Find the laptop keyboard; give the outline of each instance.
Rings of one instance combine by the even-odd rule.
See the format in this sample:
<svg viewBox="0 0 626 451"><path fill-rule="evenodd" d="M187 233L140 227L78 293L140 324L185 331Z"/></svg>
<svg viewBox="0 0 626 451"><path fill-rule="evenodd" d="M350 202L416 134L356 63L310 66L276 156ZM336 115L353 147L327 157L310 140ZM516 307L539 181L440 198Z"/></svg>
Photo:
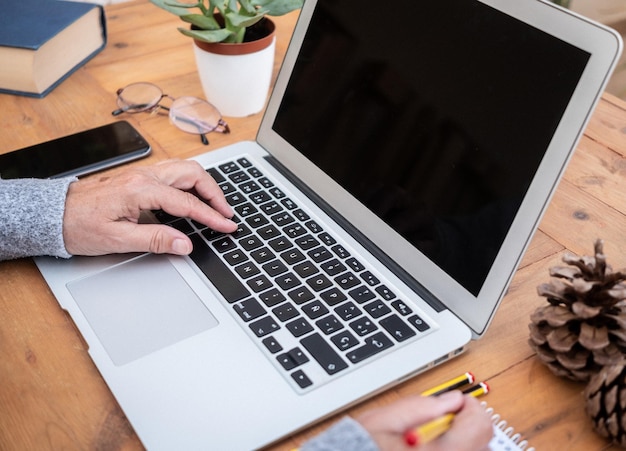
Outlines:
<svg viewBox="0 0 626 451"><path fill-rule="evenodd" d="M354 256L341 241L326 230L303 208L244 157L207 170L218 183L236 213L237 231L231 234L216 232L197 222L172 216L162 211L155 212L156 219L186 233L193 242L192 260L223 296L247 333L259 342L259 346L297 391L312 389L347 371L351 367L393 347L418 338L431 328L420 313L405 303L366 262Z"/></svg>

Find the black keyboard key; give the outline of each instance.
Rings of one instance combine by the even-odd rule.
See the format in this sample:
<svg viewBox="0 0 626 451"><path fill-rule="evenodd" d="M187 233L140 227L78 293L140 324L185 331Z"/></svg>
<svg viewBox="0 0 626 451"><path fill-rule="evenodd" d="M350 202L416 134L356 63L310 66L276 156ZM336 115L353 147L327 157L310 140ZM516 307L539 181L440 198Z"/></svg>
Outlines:
<svg viewBox="0 0 626 451"><path fill-rule="evenodd" d="M223 183L220 185L220 189L221 187L223 193L225 196L232 193L236 191L236 190L235 186L227 182L228 183Z"/></svg>
<svg viewBox="0 0 626 451"><path fill-rule="evenodd" d="M380 300L377 299L372 302L365 305L364 308L372 317L376 319L381 317L391 312L391 308L385 304Z"/></svg>
<svg viewBox="0 0 626 451"><path fill-rule="evenodd" d="M302 345L321 366L329 375L332 375L347 368L347 364L331 346L326 341L321 335L316 333L299 340Z"/></svg>
<svg viewBox="0 0 626 451"><path fill-rule="evenodd" d="M370 271L366 271L361 274L362 279L370 286L375 286L379 284L380 282Z"/></svg>
<svg viewBox="0 0 626 451"><path fill-rule="evenodd" d="M239 189L246 194L249 195L261 189L259 185L253 181L248 181L244 183L242 183L239 187Z"/></svg>
<svg viewBox="0 0 626 451"><path fill-rule="evenodd" d="M221 232L216 231L212 229L206 229L201 232L201 234L208 240L213 240L224 236L225 234Z"/></svg>
<svg viewBox="0 0 626 451"><path fill-rule="evenodd" d="M281 227L288 225L294 222L295 222L295 220L292 216L285 212L282 212L271 216L272 221L277 225Z"/></svg>
<svg viewBox="0 0 626 451"><path fill-rule="evenodd" d="M249 202L246 202L241 204L234 207L234 210L238 213L240 217L244 218L252 214L257 213L258 210Z"/></svg>
<svg viewBox="0 0 626 451"><path fill-rule="evenodd" d="M394 314L382 319L379 323L393 338L399 342L404 341L416 335L415 331L408 326L400 317Z"/></svg>
<svg viewBox="0 0 626 451"><path fill-rule="evenodd" d="M239 222L238 227L235 231L235 232L231 233L231 237L232 237L236 239L242 238L252 233L251 229L245 224L244 223L240 223Z"/></svg>
<svg viewBox="0 0 626 451"><path fill-rule="evenodd" d="M253 214L253 215L246 217L245 220L251 227L256 228L263 226L269 223L268 219L264 216L261 214Z"/></svg>
<svg viewBox="0 0 626 451"><path fill-rule="evenodd" d="M305 226L313 233L317 234L322 232L323 230L319 224L312 220L305 222Z"/></svg>
<svg viewBox="0 0 626 451"><path fill-rule="evenodd" d="M364 336L378 329L376 325L372 320L367 317L362 317L350 323L350 327L360 336Z"/></svg>
<svg viewBox="0 0 626 451"><path fill-rule="evenodd" d="M288 273L277 276L275 280L279 287L286 291L290 290L302 284L295 274L289 271Z"/></svg>
<svg viewBox="0 0 626 451"><path fill-rule="evenodd" d="M332 314L320 319L315 323L317 326L324 334L329 335L334 333L338 331L344 327L342 323Z"/></svg>
<svg viewBox="0 0 626 451"><path fill-rule="evenodd" d="M382 286L378 286L375 290L383 299L388 301L393 299L397 296L385 285L380 285Z"/></svg>
<svg viewBox="0 0 626 451"><path fill-rule="evenodd" d="M240 169L238 165L234 162L229 162L218 166L221 171L226 174L227 174L238 171Z"/></svg>
<svg viewBox="0 0 626 451"><path fill-rule="evenodd" d="M414 315L408 318L408 322L412 324L418 331L423 332L431 328L430 327L424 320L422 320L418 315Z"/></svg>
<svg viewBox="0 0 626 451"><path fill-rule="evenodd" d="M246 199L242 194L238 192L233 193L225 196L228 203L232 206L235 206L243 203L247 200Z"/></svg>
<svg viewBox="0 0 626 451"><path fill-rule="evenodd" d="M281 252L291 248L292 246L291 242L284 237L281 236L274 239L269 242L270 248L271 246L273 250L277 252Z"/></svg>
<svg viewBox="0 0 626 451"><path fill-rule="evenodd" d="M332 251L340 258L344 259L350 256L351 254L342 246L338 244L331 247Z"/></svg>
<svg viewBox="0 0 626 451"><path fill-rule="evenodd" d="M362 312L353 302L349 301L339 306L334 309L335 313L345 321L349 321L363 314Z"/></svg>
<svg viewBox="0 0 626 451"><path fill-rule="evenodd" d="M395 301L390 304L403 316L407 316L412 313L413 313L412 309L408 306L404 302L400 300Z"/></svg>
<svg viewBox="0 0 626 451"><path fill-rule="evenodd" d="M324 232L320 234L319 237L323 243L330 247L336 244L336 241L332 236L325 232Z"/></svg>
<svg viewBox="0 0 626 451"><path fill-rule="evenodd" d="M289 210L292 210L296 208L298 206L292 200L288 198L285 198L281 200L281 204L286 208Z"/></svg>
<svg viewBox="0 0 626 451"><path fill-rule="evenodd" d="M264 226L257 230L257 232L261 238L267 241L268 241L279 236L280 236L280 230L276 227L273 225L266 225L268 226Z"/></svg>
<svg viewBox="0 0 626 451"><path fill-rule="evenodd" d="M252 177L257 178L264 176L263 175L263 173L261 171L254 167L252 167L248 169L248 172Z"/></svg>
<svg viewBox="0 0 626 451"><path fill-rule="evenodd" d="M248 322L255 319L260 317L266 314L266 311L257 300L251 298L240 302L234 305L233 308L238 314L242 319L243 321Z"/></svg>
<svg viewBox="0 0 626 451"><path fill-rule="evenodd" d="M283 210L283 209L276 201L272 201L267 203L260 206L261 211L268 215L272 215L279 212Z"/></svg>
<svg viewBox="0 0 626 451"><path fill-rule="evenodd" d="M305 305L301 308L304 313L311 319L316 319L328 313L329 311L324 304L318 300L309 303Z"/></svg>
<svg viewBox="0 0 626 451"><path fill-rule="evenodd" d="M342 289L347 290L354 287L360 283L356 276L350 272L345 273L339 276L335 277L335 281Z"/></svg>
<svg viewBox="0 0 626 451"><path fill-rule="evenodd" d="M263 291L271 287L273 285L266 276L262 274L260 274L246 281L247 285L256 293Z"/></svg>
<svg viewBox="0 0 626 451"><path fill-rule="evenodd" d="M339 350L344 351L349 349L359 344L358 339L348 330L344 330L330 338L331 340Z"/></svg>
<svg viewBox="0 0 626 451"><path fill-rule="evenodd" d="M249 196L251 201L258 205L271 200L271 197L266 192L262 191L257 191L259 192L254 193ZM275 213L275 212L279 211L279 209L275 211L271 211L271 213Z"/></svg>
<svg viewBox="0 0 626 451"><path fill-rule="evenodd" d="M219 258L200 236L195 233L190 236L193 246L193 250L190 255L190 258L213 284L226 300L230 303L237 301L249 296L249 291L237 278L234 274Z"/></svg>
<svg viewBox="0 0 626 451"><path fill-rule="evenodd" d="M333 258L331 260L324 262L320 265L322 269L330 276L335 276L342 273L346 270L346 266L337 259Z"/></svg>
<svg viewBox="0 0 626 451"><path fill-rule="evenodd" d="M289 265L294 265L302 261L306 258L302 252L296 248L291 249L280 254L281 258Z"/></svg>
<svg viewBox="0 0 626 451"><path fill-rule="evenodd" d="M248 168L252 166L252 164L247 158L243 157L238 159L237 158L237 163L238 163L244 168Z"/></svg>
<svg viewBox="0 0 626 451"><path fill-rule="evenodd" d="M311 325L307 320L302 317L300 317L286 324L286 328L296 337L299 337L308 333L314 329Z"/></svg>
<svg viewBox="0 0 626 451"><path fill-rule="evenodd" d="M351 351L347 354L347 358L353 363L357 363L380 352L393 346L393 342L382 333L378 333L366 339L364 345Z"/></svg>
<svg viewBox="0 0 626 451"><path fill-rule="evenodd" d="M250 255L257 263L262 264L267 262L275 258L275 254L274 254L266 247L262 247L255 250L250 253Z"/></svg>
<svg viewBox="0 0 626 451"><path fill-rule="evenodd" d="M263 177L258 180L258 181L262 186L266 188L270 188L274 186L274 185L267 177Z"/></svg>
<svg viewBox="0 0 626 451"><path fill-rule="evenodd" d="M247 261L248 258L246 254L242 251L238 249L232 251L225 254L224 253L224 258L229 264L234 266L243 262Z"/></svg>
<svg viewBox="0 0 626 451"><path fill-rule="evenodd" d="M293 215L301 222L304 222L310 219L309 215L306 213L301 209L296 209L298 210L293 211Z"/></svg>
<svg viewBox="0 0 626 451"><path fill-rule="evenodd" d="M353 257L346 259L346 264L352 268L357 273L362 271L366 268L355 258Z"/></svg>
<svg viewBox="0 0 626 451"><path fill-rule="evenodd" d="M317 275L312 277L306 280L307 284L315 291L318 292L332 286L332 282L322 274Z"/></svg>
<svg viewBox="0 0 626 451"><path fill-rule="evenodd" d="M272 310L276 317L282 322L284 322L294 318L299 315L299 311L289 302L284 302L286 303L281 304Z"/></svg>
<svg viewBox="0 0 626 451"><path fill-rule="evenodd" d="M310 300L314 299L314 295L309 289L304 286L300 286L291 291L287 294L291 299L299 305Z"/></svg>
<svg viewBox="0 0 626 451"><path fill-rule="evenodd" d="M235 266L235 270L239 275L239 276L245 279L256 275L260 273L259 268L251 262L247 262L242 264L236 267Z"/></svg>
<svg viewBox="0 0 626 451"><path fill-rule="evenodd" d="M277 356L277 359L286 370L290 370L305 363L309 361L308 357L298 348L294 348L286 353Z"/></svg>
<svg viewBox="0 0 626 451"><path fill-rule="evenodd" d="M275 198L280 199L284 198L286 197L284 193L279 189L275 187L269 190L270 192Z"/></svg>
<svg viewBox="0 0 626 451"><path fill-rule="evenodd" d="M226 180L223 176L217 169L214 168L210 168L206 170L217 183L221 183L225 181Z"/></svg>
<svg viewBox="0 0 626 451"><path fill-rule="evenodd" d="M283 350L283 349L282 345L272 336L270 336L263 339L262 342L268 350L270 353L274 354Z"/></svg>
<svg viewBox="0 0 626 451"><path fill-rule="evenodd" d="M258 297L266 306L271 307L281 303L286 300L285 296L276 288L271 289L259 294Z"/></svg>
<svg viewBox="0 0 626 451"><path fill-rule="evenodd" d="M349 291L349 295L357 302L360 304L373 299L376 297L375 293L366 286L361 285Z"/></svg>
<svg viewBox="0 0 626 451"><path fill-rule="evenodd" d="M307 260L303 262L298 264L294 266L294 270L300 277L305 278L309 277L317 273L318 271L317 267Z"/></svg>
<svg viewBox="0 0 626 451"><path fill-rule="evenodd" d="M332 255L326 248L320 246L308 252L308 254L315 262L320 263L329 259L333 256Z"/></svg>
<svg viewBox="0 0 626 451"><path fill-rule="evenodd" d="M276 259L270 262L263 265L263 269L270 277L274 277L287 271L289 269L280 261Z"/></svg>
<svg viewBox="0 0 626 451"><path fill-rule="evenodd" d="M299 386L299 387L303 389L308 387L312 385L313 383L307 375L301 370L298 370L291 374L291 376L294 380Z"/></svg>
<svg viewBox="0 0 626 451"><path fill-rule="evenodd" d="M239 241L240 245L247 251L251 251L260 247L263 246L263 242L255 235L250 235L240 240Z"/></svg>
<svg viewBox="0 0 626 451"><path fill-rule="evenodd" d="M340 290L334 287L329 290L323 292L319 296L330 306L334 306L347 299L346 295Z"/></svg>
<svg viewBox="0 0 626 451"><path fill-rule="evenodd" d="M280 329L280 327L274 320L271 316L266 316L248 325L257 337L262 337L270 334Z"/></svg>
<svg viewBox="0 0 626 451"><path fill-rule="evenodd" d="M242 171L239 171L228 175L228 178L233 182L237 184L243 183L244 182L250 180L250 175Z"/></svg>
<svg viewBox="0 0 626 451"><path fill-rule="evenodd" d="M306 234L306 235L298 237L294 240L296 244L299 247L303 250L308 250L313 248L319 245L319 241L309 234Z"/></svg>
<svg viewBox="0 0 626 451"><path fill-rule="evenodd" d="M302 225L298 224L293 224L291 225L283 228L284 233L289 237L293 239L303 235L306 233L306 230Z"/></svg>
<svg viewBox="0 0 626 451"><path fill-rule="evenodd" d="M228 236L223 237L218 239L212 242L213 247L220 253L225 253L223 252L229 251L237 247L235 242Z"/></svg>

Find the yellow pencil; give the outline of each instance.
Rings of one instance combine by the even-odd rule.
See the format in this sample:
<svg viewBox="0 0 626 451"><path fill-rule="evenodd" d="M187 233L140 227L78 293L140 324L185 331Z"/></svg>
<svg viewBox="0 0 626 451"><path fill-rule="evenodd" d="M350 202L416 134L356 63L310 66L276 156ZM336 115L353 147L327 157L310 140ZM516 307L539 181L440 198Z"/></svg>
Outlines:
<svg viewBox="0 0 626 451"><path fill-rule="evenodd" d="M406 432L404 437L407 445L414 446L430 442L438 437L450 428L450 426L455 416L455 413L449 413L430 421ZM464 393L474 397L478 397L489 392L489 387L486 382L482 382L463 392Z"/></svg>
<svg viewBox="0 0 626 451"><path fill-rule="evenodd" d="M425 391L420 394L423 396L436 396L441 394L455 389L474 382L475 380L473 373L467 372L462 375L449 380L437 386Z"/></svg>

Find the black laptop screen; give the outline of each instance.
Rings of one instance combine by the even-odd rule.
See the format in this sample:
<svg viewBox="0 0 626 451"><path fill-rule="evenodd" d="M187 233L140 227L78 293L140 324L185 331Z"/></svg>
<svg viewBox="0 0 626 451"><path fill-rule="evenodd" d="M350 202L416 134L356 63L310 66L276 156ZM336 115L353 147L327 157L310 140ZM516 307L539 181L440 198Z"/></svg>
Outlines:
<svg viewBox="0 0 626 451"><path fill-rule="evenodd" d="M393 10L370 1L320 0L316 9L272 128L472 293L479 292L587 62L591 55L476 1L462 0L435 1L395 0Z"/></svg>

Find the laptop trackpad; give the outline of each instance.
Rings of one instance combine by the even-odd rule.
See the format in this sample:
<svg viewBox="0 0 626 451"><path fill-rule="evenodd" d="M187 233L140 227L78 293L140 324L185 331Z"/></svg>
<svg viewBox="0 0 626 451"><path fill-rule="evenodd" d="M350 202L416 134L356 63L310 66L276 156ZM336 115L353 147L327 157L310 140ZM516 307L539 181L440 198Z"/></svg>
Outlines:
<svg viewBox="0 0 626 451"><path fill-rule="evenodd" d="M214 317L165 256L147 254L89 277L68 283L67 287L112 360L117 365L122 365L210 328L218 324Z"/></svg>

